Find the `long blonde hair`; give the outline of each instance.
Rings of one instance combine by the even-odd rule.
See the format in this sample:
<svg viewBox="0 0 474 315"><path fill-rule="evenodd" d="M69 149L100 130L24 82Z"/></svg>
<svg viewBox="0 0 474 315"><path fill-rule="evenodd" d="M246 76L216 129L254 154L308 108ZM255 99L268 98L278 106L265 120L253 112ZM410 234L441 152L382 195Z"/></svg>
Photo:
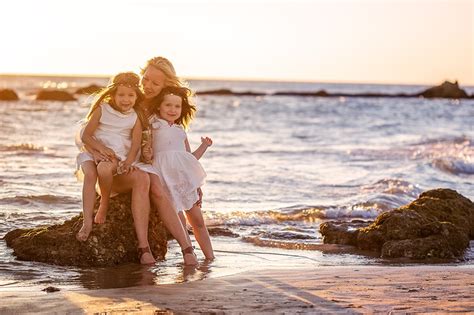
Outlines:
<svg viewBox="0 0 474 315"><path fill-rule="evenodd" d="M113 107L115 107L113 97L117 90L118 86L124 86L129 87L134 89L137 95L137 99L134 108L138 104L143 100L143 95L139 88L140 77L133 72L123 72L118 74L111 78L109 85L101 90L95 94L94 100L91 105L90 109L86 117L87 120L89 120L94 112L103 102L107 102Z"/></svg>
<svg viewBox="0 0 474 315"><path fill-rule="evenodd" d="M166 88L168 86L183 87L187 87L187 83L177 76L176 72L173 65L168 59L164 57L159 56L151 58L147 61L145 67L141 69L141 75L143 76L145 72L148 67L153 67L162 72L165 76L165 80L164 84Z"/></svg>

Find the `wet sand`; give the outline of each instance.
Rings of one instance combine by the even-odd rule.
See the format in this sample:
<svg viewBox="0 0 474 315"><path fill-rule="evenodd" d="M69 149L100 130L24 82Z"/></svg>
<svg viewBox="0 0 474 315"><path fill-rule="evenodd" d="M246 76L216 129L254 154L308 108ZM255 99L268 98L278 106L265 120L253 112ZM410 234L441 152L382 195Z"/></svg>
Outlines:
<svg viewBox="0 0 474 315"><path fill-rule="evenodd" d="M63 289L58 292L46 293L37 288L9 289L5 287L0 288L0 314L37 313L133 313L214 313L218 314L241 313L350 313L397 312L406 313L421 312L425 313L442 312L474 312L474 268L470 266L425 265L421 266L349 266L339 267L329 266L313 268L287 269L277 269L255 272L246 272L234 275L178 284L133 287L129 288L93 290L71 290Z"/></svg>

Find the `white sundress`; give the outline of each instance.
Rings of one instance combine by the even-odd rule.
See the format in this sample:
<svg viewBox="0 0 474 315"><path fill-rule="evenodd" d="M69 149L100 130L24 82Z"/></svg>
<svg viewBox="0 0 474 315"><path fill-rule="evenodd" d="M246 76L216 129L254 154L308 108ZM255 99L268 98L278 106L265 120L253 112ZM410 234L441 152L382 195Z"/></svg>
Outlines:
<svg viewBox="0 0 474 315"><path fill-rule="evenodd" d="M182 126L176 124L170 125L166 121L155 116L150 119L153 133L153 149L154 153L153 162L153 167L157 170L167 189L170 195L175 208L178 212L191 209L195 203L200 199L196 190L205 183L206 174L201 164L191 153L186 151L185 142L186 134Z"/></svg>
<svg viewBox="0 0 474 315"><path fill-rule="evenodd" d="M112 108L110 104L105 103L101 105L102 112L99 125L93 136L107 147L113 150L118 158L122 161L126 160L128 154L131 148L132 130L138 118L137 114L133 109L126 113L122 113ZM83 125L76 136L76 144L82 152L79 153L76 159L77 169L79 172L81 164L87 161L94 161L93 157L89 152L84 151L81 139L85 126ZM140 154L137 154L137 160L132 164L145 172L157 174L152 165L139 162L138 161Z"/></svg>

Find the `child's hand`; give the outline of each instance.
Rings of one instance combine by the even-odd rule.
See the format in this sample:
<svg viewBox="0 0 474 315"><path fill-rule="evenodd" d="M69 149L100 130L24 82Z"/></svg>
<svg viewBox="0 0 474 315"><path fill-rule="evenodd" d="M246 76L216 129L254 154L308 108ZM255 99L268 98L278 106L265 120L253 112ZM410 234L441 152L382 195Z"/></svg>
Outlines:
<svg viewBox="0 0 474 315"><path fill-rule="evenodd" d="M117 170L117 174L128 174L132 169L131 163L130 163L127 161L120 161Z"/></svg>
<svg viewBox="0 0 474 315"><path fill-rule="evenodd" d="M201 137L201 140L202 144L207 145L205 146L210 147L213 143L212 139L208 137Z"/></svg>

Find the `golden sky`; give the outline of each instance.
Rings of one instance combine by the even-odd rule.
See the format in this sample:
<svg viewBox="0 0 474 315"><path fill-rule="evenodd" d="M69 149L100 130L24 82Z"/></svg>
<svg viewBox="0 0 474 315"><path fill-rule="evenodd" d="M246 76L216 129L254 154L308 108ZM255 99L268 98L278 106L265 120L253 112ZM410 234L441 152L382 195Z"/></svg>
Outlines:
<svg viewBox="0 0 474 315"><path fill-rule="evenodd" d="M459 80L462 85L474 85L474 0L265 0L221 1L96 0L12 0L2 3L0 73L85 74L111 75L117 72L128 70L136 71L150 57L160 55L167 57L174 63L179 74L185 77L345 82L410 83L436 84L446 79Z"/></svg>

